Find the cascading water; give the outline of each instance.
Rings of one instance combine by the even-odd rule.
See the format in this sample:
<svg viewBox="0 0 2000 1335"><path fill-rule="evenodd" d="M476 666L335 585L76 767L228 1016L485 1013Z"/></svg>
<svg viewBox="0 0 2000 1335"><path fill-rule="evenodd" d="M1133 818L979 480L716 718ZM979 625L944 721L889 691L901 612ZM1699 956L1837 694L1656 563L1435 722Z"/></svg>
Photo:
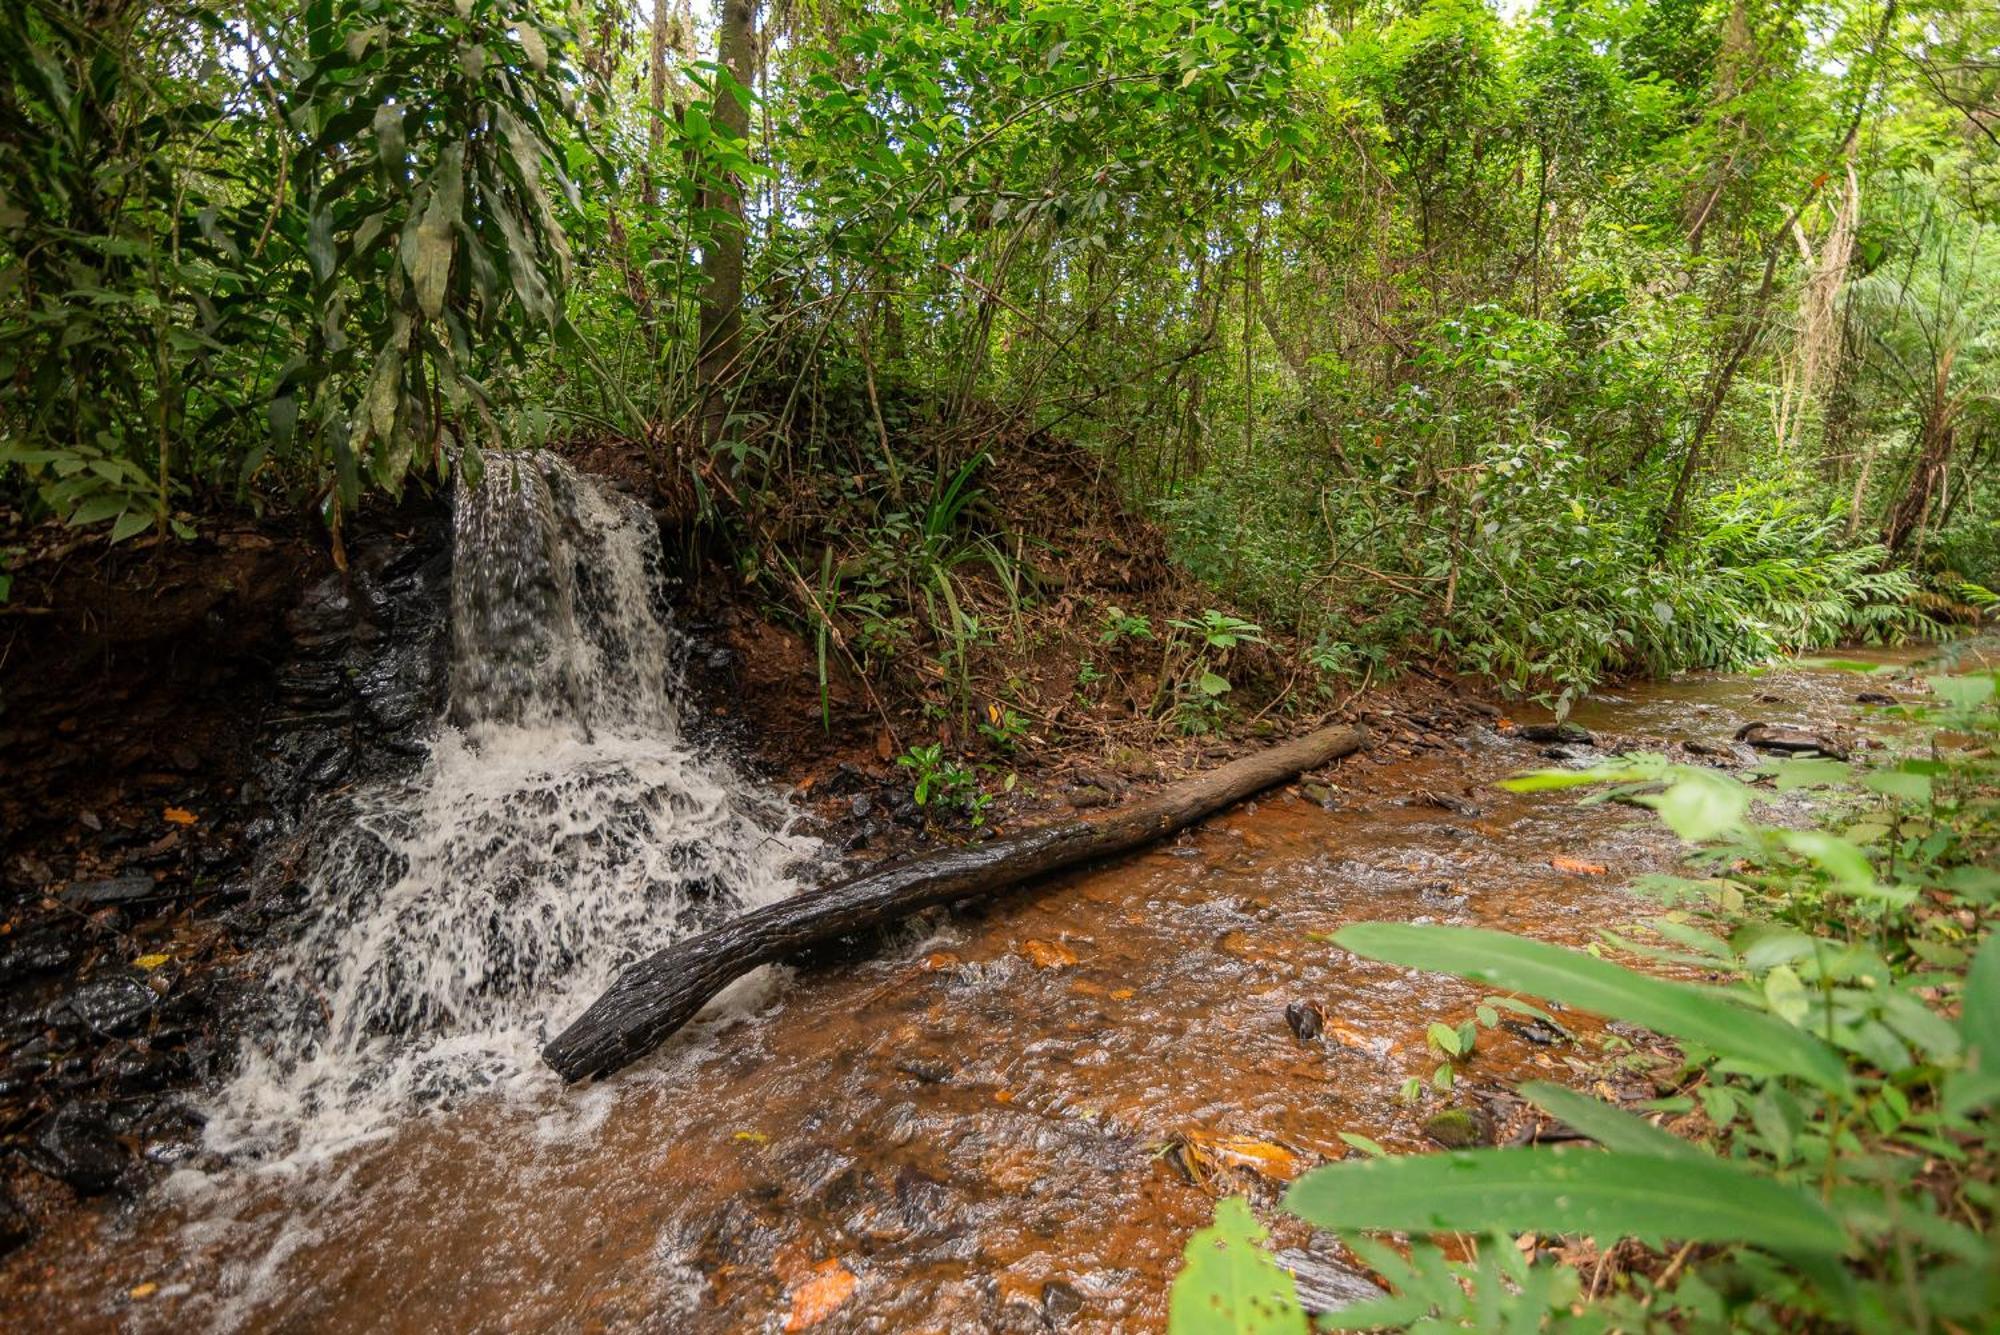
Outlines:
<svg viewBox="0 0 2000 1335"><path fill-rule="evenodd" d="M403 1115L476 1090L544 1082L537 1049L636 956L794 888L788 874L813 845L784 831L784 812L683 742L675 707L657 528L647 511L547 455L495 460L478 487L461 486L455 499L450 708L424 764L412 778L360 791L320 817L305 872L309 923L271 965L279 1017L255 1038L208 1124L210 1148L289 1163L322 1158L382 1133Z"/></svg>

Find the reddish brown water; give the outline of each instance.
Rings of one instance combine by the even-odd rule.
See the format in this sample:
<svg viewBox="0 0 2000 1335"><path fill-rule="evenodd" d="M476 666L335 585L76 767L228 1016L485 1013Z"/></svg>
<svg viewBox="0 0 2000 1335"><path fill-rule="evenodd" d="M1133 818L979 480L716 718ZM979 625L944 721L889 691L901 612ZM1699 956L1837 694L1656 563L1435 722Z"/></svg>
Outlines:
<svg viewBox="0 0 2000 1335"><path fill-rule="evenodd" d="M488 1329L779 1330L819 1315L822 1331L1157 1330L1186 1236L1208 1219L1216 1193L1248 1189L1268 1204L1289 1173L1348 1153L1343 1131L1398 1149L1425 1148L1421 1122L1448 1099L1404 1103L1399 1088L1436 1067L1423 1038L1430 1021L1468 1019L1480 993L1456 981L1356 960L1324 940L1344 924L1371 919L1484 924L1574 943L1648 913L1619 882L1672 860L1671 842L1631 809L1504 793L1494 781L1546 761L1531 744L1481 733L1440 754L1343 766L1337 811L1281 791L1146 854L1017 895L872 960L794 976L741 1018L698 1026L629 1075L599 1087L436 1113L310 1179L184 1174L142 1209L83 1220L12 1259L0 1281L15 1328ZM1623 691L1579 707L1576 720L1615 740L1724 740L1751 718L1857 726L1854 691L1882 683L1793 666L1756 677L1704 677ZM1497 1031L1468 1066L1458 1099L1580 1058ZM1319 1002L1328 1017L1324 1042L1296 1041L1283 1014L1294 1001ZM1429 804L1424 792L1476 803L1476 816ZM1555 857L1606 867L1606 876L1558 871Z"/></svg>

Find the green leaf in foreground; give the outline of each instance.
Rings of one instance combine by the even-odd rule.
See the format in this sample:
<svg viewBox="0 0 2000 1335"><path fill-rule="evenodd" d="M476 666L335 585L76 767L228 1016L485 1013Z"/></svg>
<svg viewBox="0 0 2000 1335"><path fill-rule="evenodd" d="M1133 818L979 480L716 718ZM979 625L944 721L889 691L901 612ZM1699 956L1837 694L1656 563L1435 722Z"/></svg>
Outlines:
<svg viewBox="0 0 2000 1335"><path fill-rule="evenodd" d="M1548 1082L1533 1081L1521 1085L1518 1092L1536 1106L1560 1119L1564 1124L1615 1152L1663 1158L1703 1160L1710 1157L1702 1149L1632 1114L1591 1096Z"/></svg>
<svg viewBox="0 0 2000 1335"><path fill-rule="evenodd" d="M1498 932L1472 928L1364 922L1339 931L1334 943L1363 956L1407 966L1451 973L1500 988L1552 998L1604 1016L1625 1020L1769 1071L1800 1076L1828 1089L1845 1088L1847 1077L1841 1057L1819 1039L1772 1016L1745 1009L1707 991L1651 977L1579 952Z"/></svg>
<svg viewBox="0 0 2000 1335"><path fill-rule="evenodd" d="M1174 1282L1170 1298L1169 1328L1173 1335L1306 1335L1308 1327L1292 1277L1259 1245L1266 1235L1242 1197L1227 1197L1217 1202L1213 1224L1194 1233L1185 1250L1186 1264Z"/></svg>
<svg viewBox="0 0 2000 1335"><path fill-rule="evenodd" d="M1312 1171L1288 1189L1286 1207L1319 1227L1414 1232L1506 1230L1587 1234L1603 1240L1625 1237L1719 1243L1736 1242L1789 1252L1839 1253L1847 1246L1843 1228L1815 1197L1722 1160L1580 1150L1490 1149L1340 1162Z"/></svg>

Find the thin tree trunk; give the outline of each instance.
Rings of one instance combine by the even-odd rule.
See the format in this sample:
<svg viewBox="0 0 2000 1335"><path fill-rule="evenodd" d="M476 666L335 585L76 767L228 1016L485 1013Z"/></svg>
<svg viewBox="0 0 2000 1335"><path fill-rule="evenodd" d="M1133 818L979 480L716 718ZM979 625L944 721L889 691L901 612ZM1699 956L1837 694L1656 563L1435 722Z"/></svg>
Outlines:
<svg viewBox="0 0 2000 1335"><path fill-rule="evenodd" d="M707 193L706 207L723 216L702 248L704 284L701 292L697 373L701 388L704 443L712 447L722 436L729 412L729 389L739 369L745 251L744 213L740 183L732 180ZM756 0L719 0L717 61L740 88L720 91L714 102L712 124L718 133L739 140L747 139L749 124L748 108L743 100L754 82Z"/></svg>

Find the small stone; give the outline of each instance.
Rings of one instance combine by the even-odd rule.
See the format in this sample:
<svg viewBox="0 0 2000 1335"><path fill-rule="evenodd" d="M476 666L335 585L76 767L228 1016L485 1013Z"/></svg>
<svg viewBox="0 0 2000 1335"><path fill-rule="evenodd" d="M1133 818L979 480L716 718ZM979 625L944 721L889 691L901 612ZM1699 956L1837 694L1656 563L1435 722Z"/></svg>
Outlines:
<svg viewBox="0 0 2000 1335"><path fill-rule="evenodd" d="M1293 1276L1299 1302L1309 1315L1317 1316L1338 1311L1352 1305L1385 1297L1387 1293L1358 1270L1330 1256L1290 1247L1275 1254L1277 1262Z"/></svg>
<svg viewBox="0 0 2000 1335"><path fill-rule="evenodd" d="M1487 1140L1488 1131L1484 1118L1469 1109L1455 1107L1444 1109L1424 1121L1423 1128L1429 1138L1446 1149L1462 1149L1482 1144Z"/></svg>
<svg viewBox="0 0 2000 1335"><path fill-rule="evenodd" d="M50 1008L49 1017L51 1024L75 1023L104 1036L116 1036L133 1031L157 1002L157 995L139 979L128 974L112 974L91 979L71 991Z"/></svg>
<svg viewBox="0 0 2000 1335"><path fill-rule="evenodd" d="M1080 784L1068 790L1067 797L1070 805L1075 808L1084 809L1108 806L1113 800L1112 794L1104 787L1093 784Z"/></svg>
<svg viewBox="0 0 2000 1335"><path fill-rule="evenodd" d="M1302 796L1329 811L1338 808L1338 795L1332 787L1323 783L1309 782L1299 786Z"/></svg>
<svg viewBox="0 0 2000 1335"><path fill-rule="evenodd" d="M850 812L853 818L864 820L870 816L875 806L875 800L868 792L855 795L850 803Z"/></svg>
<svg viewBox="0 0 2000 1335"><path fill-rule="evenodd" d="M108 1123L85 1105L72 1105L59 1111L36 1138L30 1155L38 1168L85 1196L102 1194L116 1187L128 1164L124 1151Z"/></svg>
<svg viewBox="0 0 2000 1335"><path fill-rule="evenodd" d="M1523 740L1534 743L1567 743L1584 746L1595 745L1595 737L1591 732L1577 724L1568 721L1554 724L1529 724L1518 726L1515 734Z"/></svg>
<svg viewBox="0 0 2000 1335"><path fill-rule="evenodd" d="M1324 1028L1325 1016L1323 1008L1317 1002L1300 1000L1289 1003L1285 1011L1286 1021L1297 1039L1304 1044L1320 1038Z"/></svg>
<svg viewBox="0 0 2000 1335"><path fill-rule="evenodd" d="M74 906L89 908L125 904L152 897L158 893L158 887L150 875L132 874L109 879L75 883L60 893L61 901Z"/></svg>
<svg viewBox="0 0 2000 1335"><path fill-rule="evenodd" d="M1897 698L1884 692L1864 691L1857 694L1855 698L1857 703L1868 705L1883 706L1892 706L1898 703Z"/></svg>
<svg viewBox="0 0 2000 1335"><path fill-rule="evenodd" d="M1084 1304L1083 1296L1077 1289L1061 1281L1052 1281L1043 1287L1041 1303L1045 1319L1052 1328L1062 1330L1082 1311Z"/></svg>

